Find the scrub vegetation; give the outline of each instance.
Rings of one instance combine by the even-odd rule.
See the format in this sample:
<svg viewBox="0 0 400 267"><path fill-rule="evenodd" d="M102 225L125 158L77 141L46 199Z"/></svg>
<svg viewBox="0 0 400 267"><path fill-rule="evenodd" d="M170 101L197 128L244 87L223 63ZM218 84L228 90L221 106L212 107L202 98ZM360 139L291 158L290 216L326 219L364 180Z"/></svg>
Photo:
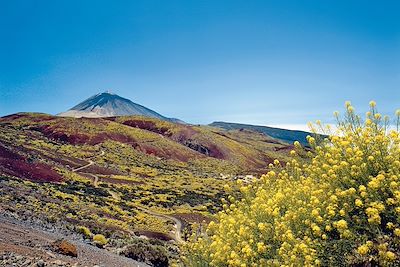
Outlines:
<svg viewBox="0 0 400 267"><path fill-rule="evenodd" d="M244 179L250 182L267 170L275 157L284 162L289 160L290 145L263 134L246 130L226 130L205 126L185 125L137 116L96 119L63 118L34 113L21 113L0 118L0 197L1 209L6 215L74 233L93 245L152 264L158 259L170 265L179 261L179 244L189 236L197 224L211 221L214 214L222 209L221 199L240 191L235 180ZM145 252L135 251L140 246Z"/></svg>
<svg viewBox="0 0 400 267"><path fill-rule="evenodd" d="M318 121L314 127L327 132L330 136L322 140L312 137L307 137L312 150L307 152L300 143L295 142L295 148L291 153L294 158L284 165L278 160L275 161L270 171L255 182L250 184L239 183L241 195L228 197L224 202L223 208L209 224L205 231L193 233L192 240L186 247L185 259L187 266L400 266L400 260L400 137L398 132L400 111L397 111L395 122L391 124L389 118L377 112L375 102L371 101L370 110L363 119L357 115L350 103L346 103L346 113L342 118L335 112L338 121L337 131L333 132Z"/></svg>

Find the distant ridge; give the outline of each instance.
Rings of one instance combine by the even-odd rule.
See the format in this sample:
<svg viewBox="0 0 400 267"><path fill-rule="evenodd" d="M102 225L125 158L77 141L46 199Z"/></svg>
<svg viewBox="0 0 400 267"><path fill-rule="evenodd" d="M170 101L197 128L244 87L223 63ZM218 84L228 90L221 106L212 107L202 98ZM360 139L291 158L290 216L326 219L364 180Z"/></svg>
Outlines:
<svg viewBox="0 0 400 267"><path fill-rule="evenodd" d="M265 126L254 125L234 123L224 122L214 122L208 125L210 126L217 127L228 130L239 129L245 129L259 132L293 145L293 142L298 141L305 146L309 146L306 138L308 135L313 135L309 132L302 131L296 130L291 130L271 127Z"/></svg>
<svg viewBox="0 0 400 267"><path fill-rule="evenodd" d="M77 105L73 107L68 111L57 114L57 116L66 117L73 117L77 118L84 117L91 118L108 117L123 116L138 115L155 118L168 121L178 121L180 120L168 118L150 109L138 104L133 102L130 100L117 95L107 91L106 92L97 94L85 100Z"/></svg>

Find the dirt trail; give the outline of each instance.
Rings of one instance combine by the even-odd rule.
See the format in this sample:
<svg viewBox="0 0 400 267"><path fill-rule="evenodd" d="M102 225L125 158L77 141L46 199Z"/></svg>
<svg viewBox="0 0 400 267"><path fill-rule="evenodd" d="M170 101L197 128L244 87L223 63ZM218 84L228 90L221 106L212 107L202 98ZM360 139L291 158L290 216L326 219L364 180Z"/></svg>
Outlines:
<svg viewBox="0 0 400 267"><path fill-rule="evenodd" d="M90 162L86 165L73 169L72 171L75 172L79 171L93 165L95 163L91 160L88 161Z"/></svg>
<svg viewBox="0 0 400 267"><path fill-rule="evenodd" d="M98 183L99 179L97 175L91 173L81 172L80 173L87 175L85 176L89 176L93 178L93 185L94 187L98 187Z"/></svg>
<svg viewBox="0 0 400 267"><path fill-rule="evenodd" d="M40 259L48 263L59 261L76 266L95 266L93 265L116 267L147 267L148 265L111 253L104 249L100 249L91 245L76 240L72 240L60 234L56 234L33 228L31 225L27 225L23 222L11 218L0 216L0 255L4 255L8 253L13 253L24 257ZM75 258L59 254L52 249L52 243L61 238L67 239L77 247L78 257Z"/></svg>
<svg viewBox="0 0 400 267"><path fill-rule="evenodd" d="M182 222L178 219L170 215L164 214L159 213L148 209L142 206L136 205L135 206L135 207L147 213L156 217L157 217L173 221L175 225L174 238L177 243L182 243L186 242L182 239Z"/></svg>
<svg viewBox="0 0 400 267"><path fill-rule="evenodd" d="M184 243L184 241L182 238L182 222L178 219L170 215L166 214L162 214L148 209L144 207L139 205L135 205L137 208L153 216L173 221L175 225L174 238L177 243ZM93 161L89 159L89 161L86 165L76 168L71 171L75 172L80 171L94 164L94 162ZM96 188L99 180L99 179L97 175L89 173L84 174L89 175L94 178L94 179L93 183ZM115 198L119 198L115 193L111 195ZM105 154L105 152L101 150L101 154L98 156L101 156Z"/></svg>
<svg viewBox="0 0 400 267"><path fill-rule="evenodd" d="M71 171L76 172L77 172L89 167L95 164L95 162L90 159L89 159L87 164L83 166L76 168ZM97 187L99 178L97 177L99 176L89 173L84 173L91 176L94 178L94 179L93 183L95 187ZM102 152L97 156L102 156L106 153L104 151L100 151ZM96 157L95 155L94 157Z"/></svg>
<svg viewBox="0 0 400 267"><path fill-rule="evenodd" d="M90 159L88 159L88 163L86 165L76 168L71 171L76 172L91 166L96 163ZM102 156L106 153L102 150L100 154L98 155L93 156L92 158L94 157L101 156Z"/></svg>

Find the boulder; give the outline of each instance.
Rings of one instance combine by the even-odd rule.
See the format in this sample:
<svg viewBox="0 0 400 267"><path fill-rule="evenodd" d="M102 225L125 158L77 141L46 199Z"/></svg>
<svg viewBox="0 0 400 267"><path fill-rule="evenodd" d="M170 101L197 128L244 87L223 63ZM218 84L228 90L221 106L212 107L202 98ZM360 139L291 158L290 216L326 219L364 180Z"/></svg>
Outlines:
<svg viewBox="0 0 400 267"><path fill-rule="evenodd" d="M77 249L75 245L64 239L62 239L54 242L53 245L56 251L61 254L73 257L77 257Z"/></svg>

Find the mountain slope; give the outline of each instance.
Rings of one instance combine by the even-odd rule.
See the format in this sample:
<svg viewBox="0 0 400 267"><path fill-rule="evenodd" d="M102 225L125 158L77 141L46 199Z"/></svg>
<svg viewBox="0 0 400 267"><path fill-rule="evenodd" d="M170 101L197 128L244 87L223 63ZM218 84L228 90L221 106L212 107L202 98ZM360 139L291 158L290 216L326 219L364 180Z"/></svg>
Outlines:
<svg viewBox="0 0 400 267"><path fill-rule="evenodd" d="M262 133L292 145L294 141L298 141L302 144L307 146L308 144L306 137L312 133L303 131L283 129L265 126L252 125L235 123L223 122L214 122L208 125L212 126L217 127L227 130L231 130L235 129L237 130L241 129L245 129L254 131Z"/></svg>
<svg viewBox="0 0 400 267"><path fill-rule="evenodd" d="M63 117L87 117L92 118L107 117L118 116L135 115L139 115L156 118L163 120L169 120L169 119L158 113L141 105L135 103L130 100L108 92L104 92L93 96L80 103L69 110L65 112L58 114L58 116Z"/></svg>
<svg viewBox="0 0 400 267"><path fill-rule="evenodd" d="M277 158L283 163L290 160L289 151L294 147L262 134L247 130L225 130L217 127L188 125L142 116L120 116L101 118L79 118L61 117L35 113L19 113L0 118L0 212L6 211L14 218L31 219L37 222L52 222L51 226L58 229L66 229L90 240L92 234L102 234L111 240L107 246L112 251L122 250L131 253L125 245L139 243L147 250L158 251L160 245L169 259L173 260L175 249L169 240L179 235L180 228L175 218L185 218L184 228L193 229L191 225L202 221L221 209L221 198L226 198L230 191L238 192L237 179L250 180L267 171L271 162ZM142 235L159 241L155 247L140 237Z"/></svg>
<svg viewBox="0 0 400 267"><path fill-rule="evenodd" d="M52 156L44 156L35 150L31 150L32 144L24 140L34 140L35 144L42 144L46 148L50 146L66 146L75 151L82 150L82 146L87 146L90 151L94 147L103 147L103 151L114 157L119 157L121 147L126 147L132 158L128 163L123 157L116 161L108 159L108 167L113 166L114 173L124 173L126 168L120 165L141 164L148 166L161 163L166 168L172 166L196 162L199 171L204 167L213 166L214 170L220 169L225 172L229 169L235 169L242 173L263 173L271 162L276 158L285 161L288 154L289 145L259 133L250 131L229 130L206 126L197 126L187 125L141 116L125 116L101 118L70 118L60 117L43 114L21 113L0 118L1 133L4 138L0 138L0 143L7 144L7 150L22 153L26 156L44 158L47 163L53 166L63 167L63 161L72 161L58 151L51 152ZM21 136L22 140L14 147L13 136ZM71 160L74 162L78 161L79 157ZM41 145L38 151L44 151ZM101 172L108 173L109 171L102 170ZM120 160L125 163L120 164ZM9 139L5 139L8 135Z"/></svg>

